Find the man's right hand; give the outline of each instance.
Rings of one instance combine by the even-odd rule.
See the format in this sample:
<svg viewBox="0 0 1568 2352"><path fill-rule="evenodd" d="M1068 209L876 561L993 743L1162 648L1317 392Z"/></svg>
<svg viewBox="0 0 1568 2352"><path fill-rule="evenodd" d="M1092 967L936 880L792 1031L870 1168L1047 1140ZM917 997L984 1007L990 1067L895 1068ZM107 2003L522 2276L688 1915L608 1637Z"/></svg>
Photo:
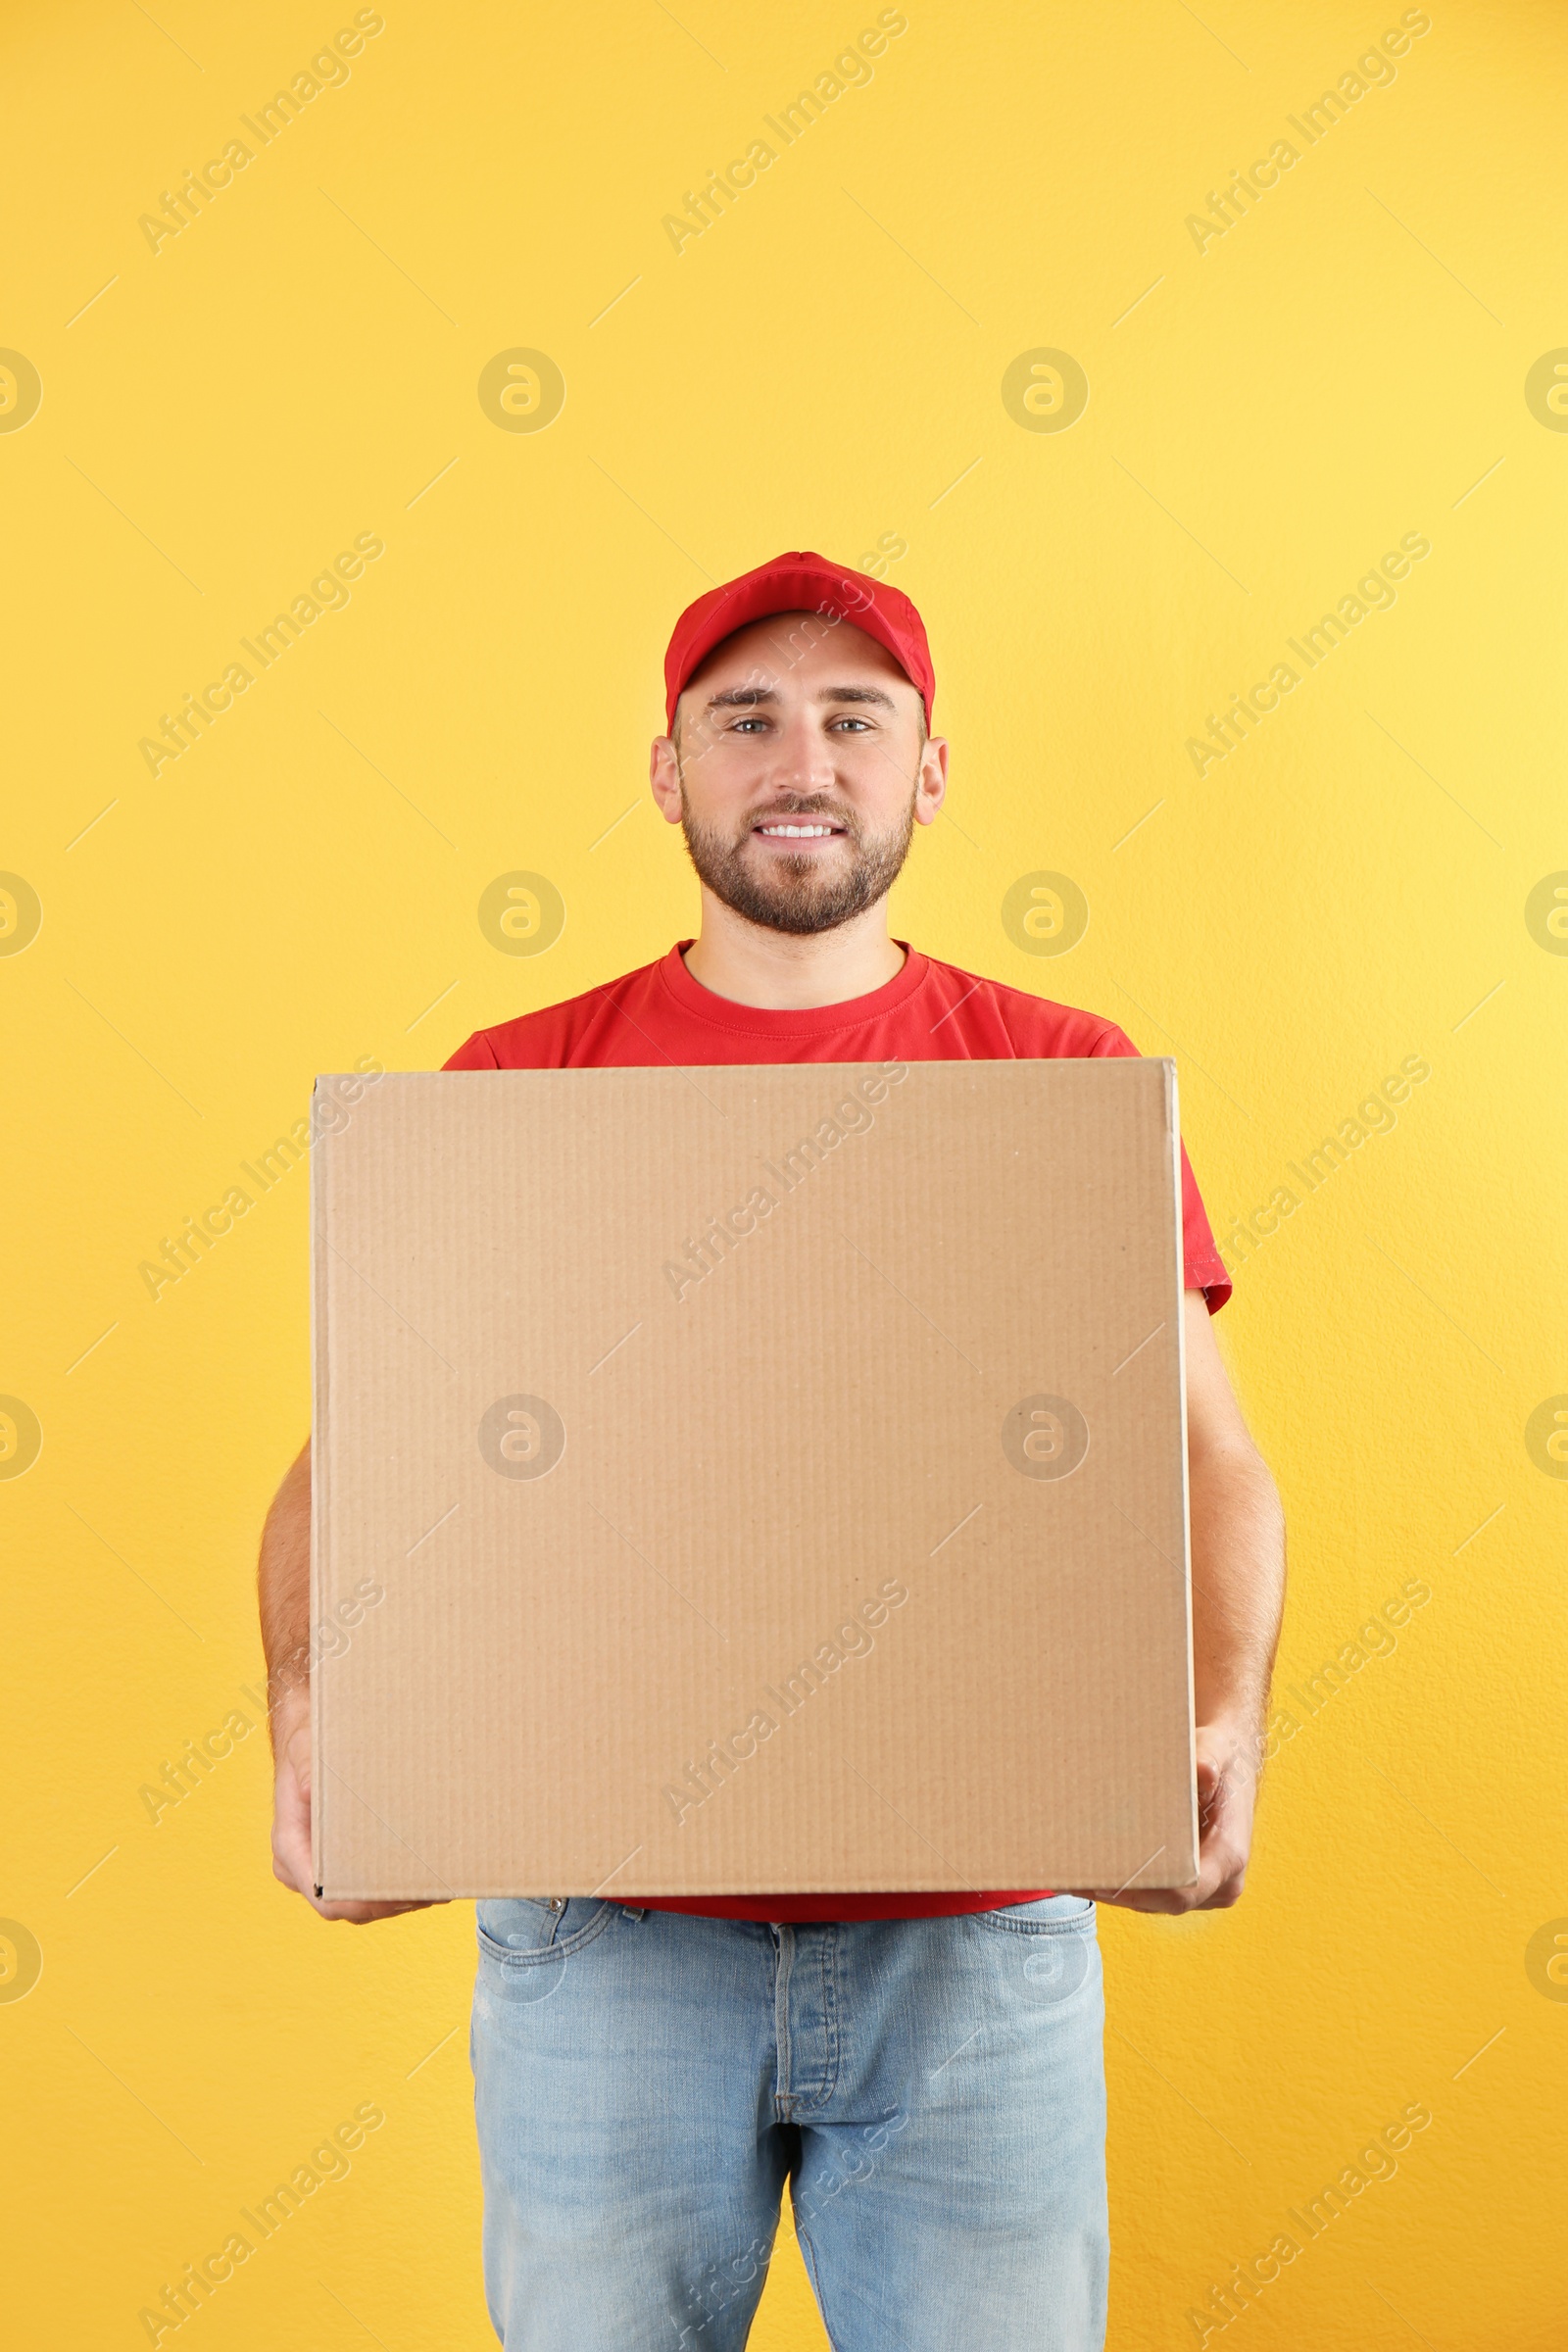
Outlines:
<svg viewBox="0 0 1568 2352"><path fill-rule="evenodd" d="M272 1709L271 1728L274 1755L274 1810L271 1840L274 1876L286 1886L300 1894L325 1919L363 1924L429 1906L428 1901L332 1901L319 1898L315 1892L312 1851L312 1742L309 1687L289 1689Z"/></svg>

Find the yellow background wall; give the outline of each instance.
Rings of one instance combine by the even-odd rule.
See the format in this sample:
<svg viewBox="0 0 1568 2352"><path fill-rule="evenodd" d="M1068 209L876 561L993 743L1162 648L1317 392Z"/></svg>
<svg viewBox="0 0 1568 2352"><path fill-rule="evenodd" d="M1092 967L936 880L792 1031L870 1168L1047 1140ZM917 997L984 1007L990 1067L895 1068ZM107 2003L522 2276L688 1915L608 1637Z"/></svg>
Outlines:
<svg viewBox="0 0 1568 2352"><path fill-rule="evenodd" d="M9 665L0 866L31 888L0 901L8 1238L0 1389L37 1416L42 1453L0 1491L9 1561L1 2034L8 2087L9 2326L28 2345L133 2344L140 2309L364 2101L386 2124L181 2333L217 2348L484 2345L466 2039L472 1925L466 1905L362 1934L323 1927L268 1876L269 1768L259 1729L156 1826L138 1792L258 1681L251 1565L265 1503L308 1427L306 1173L297 1169L156 1301L136 1270L303 1112L318 1069L434 1066L470 1031L652 958L693 921L695 888L643 785L666 629L692 595L784 546L887 564L929 621L955 788L897 891L897 930L947 958L1108 1014L1180 1066L1186 1137L1218 1232L1291 1187L1300 1204L1239 1259L1218 1338L1290 1509L1294 1582L1280 1679L1299 1687L1411 1578L1432 1597L1278 1748L1243 1908L1176 1923L1107 1915L1115 2348L1197 2343L1190 2312L1411 2101L1434 2123L1233 2325L1260 2347L1543 2347L1561 2340L1561 2065L1568 2025L1560 1705L1552 1695L1567 1467L1544 1444L1561 1392L1563 935L1541 910L1568 864L1562 773L1566 395L1548 396L1568 336L1562 269L1568 21L1550 0L1435 0L1428 31L1311 146L1288 125L1401 17L1382 0L983 6L910 0L906 29L713 225L676 251L661 221L839 56L876 10L622 1L591 13L387 0L383 28L267 148L240 127L354 12L67 0L6 12L5 317L10 375L0 379ZM137 744L363 532L385 553L194 745L151 774ZM1187 746L1407 533L1432 551L1237 748L1199 769ZM475 915L485 886L519 867L557 883L566 929L537 961L498 954ZM1005 892L1041 869L1077 882L1091 920L1068 955L1025 954L1001 923ZM476 393L483 368L519 347L558 365L566 400L547 430L502 430ZM1312 1196L1288 1173L1410 1055L1432 1073ZM1001 385L1042 348L1078 362L1090 399L1067 430L1025 429ZM236 135L258 152L203 215L153 250L138 219ZM1300 160L1202 249L1186 219L1283 137ZM773 2352L824 2340L787 2239L753 2340Z"/></svg>

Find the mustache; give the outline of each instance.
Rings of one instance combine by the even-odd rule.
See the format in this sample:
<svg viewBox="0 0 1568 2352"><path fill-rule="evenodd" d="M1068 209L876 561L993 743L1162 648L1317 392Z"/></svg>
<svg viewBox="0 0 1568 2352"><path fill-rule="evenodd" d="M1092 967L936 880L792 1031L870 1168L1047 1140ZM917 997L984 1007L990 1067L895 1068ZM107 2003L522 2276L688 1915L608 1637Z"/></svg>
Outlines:
<svg viewBox="0 0 1568 2352"><path fill-rule="evenodd" d="M683 793L683 832L690 859L701 881L729 908L761 927L793 935L833 930L883 897L905 863L913 830L913 797L902 819L886 836L868 836L853 813L823 810L826 795L798 793L781 796L795 805L773 812L780 819L830 814L845 825L852 853L829 886L811 858L760 860L757 871L745 854L755 823L770 821L765 815L753 814L736 833L695 817Z"/></svg>

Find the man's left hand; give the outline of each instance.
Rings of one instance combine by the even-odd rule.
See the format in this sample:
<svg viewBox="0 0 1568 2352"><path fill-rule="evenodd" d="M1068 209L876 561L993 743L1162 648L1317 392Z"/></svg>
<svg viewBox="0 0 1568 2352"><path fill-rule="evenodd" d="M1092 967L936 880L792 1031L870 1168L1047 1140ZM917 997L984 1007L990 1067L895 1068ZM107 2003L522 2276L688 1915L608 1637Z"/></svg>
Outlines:
<svg viewBox="0 0 1568 2352"><path fill-rule="evenodd" d="M1094 1900L1146 1912L1169 1914L1231 1907L1240 1897L1245 1882L1250 1844L1258 1769L1259 1743L1250 1730L1224 1723L1198 1727L1196 1733L1197 1784L1200 1837L1198 1879L1193 1886L1177 1888L1077 1889Z"/></svg>

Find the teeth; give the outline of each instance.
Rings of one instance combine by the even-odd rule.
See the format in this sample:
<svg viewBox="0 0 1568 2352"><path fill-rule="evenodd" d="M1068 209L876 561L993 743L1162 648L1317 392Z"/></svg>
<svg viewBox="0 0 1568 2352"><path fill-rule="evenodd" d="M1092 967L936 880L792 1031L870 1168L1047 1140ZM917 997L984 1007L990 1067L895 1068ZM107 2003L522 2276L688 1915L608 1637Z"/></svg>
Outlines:
<svg viewBox="0 0 1568 2352"><path fill-rule="evenodd" d="M814 838L832 834L835 828L829 824L766 824L759 829L766 835L788 838Z"/></svg>

